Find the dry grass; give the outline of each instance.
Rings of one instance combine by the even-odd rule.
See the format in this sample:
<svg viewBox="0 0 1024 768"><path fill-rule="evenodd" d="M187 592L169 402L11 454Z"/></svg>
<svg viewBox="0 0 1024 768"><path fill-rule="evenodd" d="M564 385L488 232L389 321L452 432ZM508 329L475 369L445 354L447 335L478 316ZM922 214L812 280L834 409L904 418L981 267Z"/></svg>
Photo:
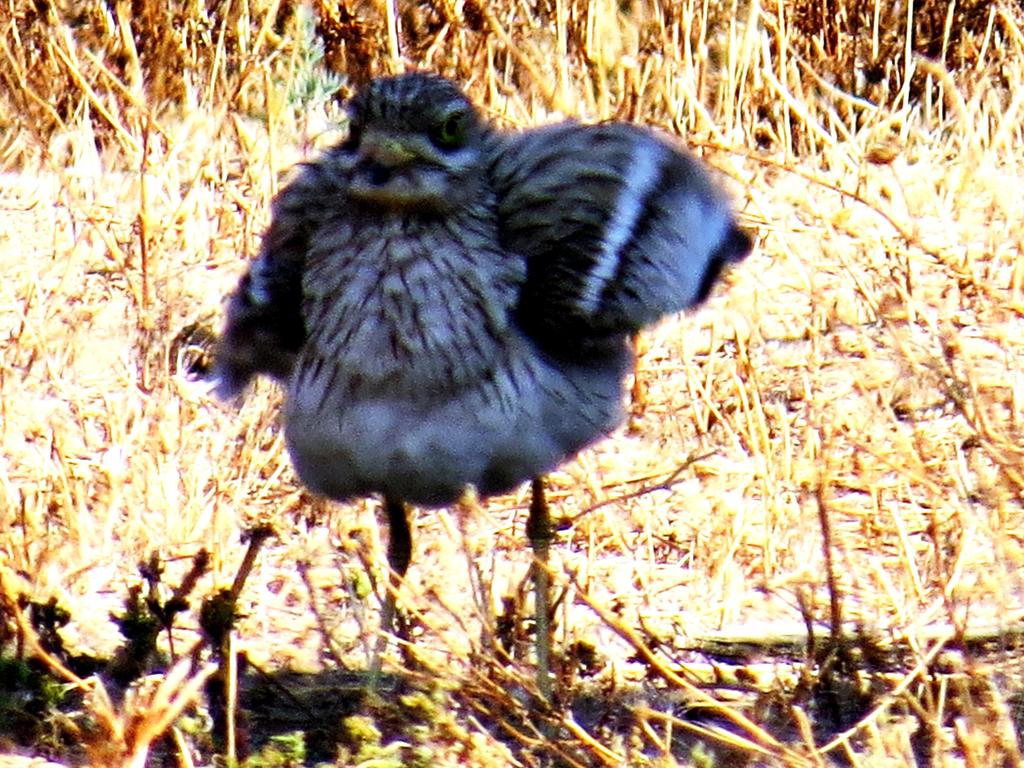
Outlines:
<svg viewBox="0 0 1024 768"><path fill-rule="evenodd" d="M210 558L188 595L195 604L234 581L252 525L275 527L242 590L233 641L259 669L365 668L379 611L364 574L378 582L383 559L372 501L342 507L307 497L295 483L277 428L277 391L263 382L240 410L217 402L176 368L175 337L194 321L214 318L256 244L281 173L332 135L331 88L410 64L457 76L498 121L526 126L568 114L656 123L681 134L728 178L759 247L704 309L648 333L639 368L649 404L631 425L553 476L555 511L565 520L552 559L561 599L556 638L565 655L562 689L574 705L551 740L530 729L530 659L502 660L497 638L524 652L525 499L513 495L417 518L414 559L402 596L417 635L399 713L368 703L384 735L366 737L367 723L339 716L340 765L390 758L393 764L540 765L546 742L566 764L997 765L1017 763L1018 626L1024 613L1024 160L1024 30L1018 8L998 3L918 3L909 39L905 3L841 2L814 36L816 4L623 3L575 0L403 4L393 17L371 3L319 4L318 26L286 4L257 2L207 14L187 5L9 3L0 16L0 223L0 538L4 655L39 660L79 690L76 713L40 712L32 745L9 729L0 738L12 750L101 765L144 765L153 744L183 765L210 760L211 747L176 716L211 694L197 606L177 616L139 672L171 670L122 692L84 670L83 653L106 659L125 649L117 622L132 587L164 601L204 550ZM314 40L324 40L324 60L351 76L335 83L320 70ZM137 565L156 553L163 574L144 580ZM71 620L39 618L52 597ZM426 737L401 728L402 713L425 723ZM725 665L743 637L747 654ZM414 696L447 703L437 712Z"/></svg>

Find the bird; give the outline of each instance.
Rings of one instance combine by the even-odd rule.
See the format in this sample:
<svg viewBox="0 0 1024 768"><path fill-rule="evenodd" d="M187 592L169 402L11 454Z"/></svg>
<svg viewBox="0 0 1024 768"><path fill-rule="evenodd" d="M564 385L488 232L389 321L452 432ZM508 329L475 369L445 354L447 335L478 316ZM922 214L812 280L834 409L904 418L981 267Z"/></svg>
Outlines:
<svg viewBox="0 0 1024 768"><path fill-rule="evenodd" d="M340 501L381 496L389 530L387 557L392 577L380 623L388 631L395 618L394 596L411 559L410 507L435 508L453 504L471 487L483 498L532 484L526 533L534 553L537 686L544 699L551 699L548 551L553 536L542 477L615 429L624 419L625 384L633 365L632 338L658 320L702 303L725 268L744 259L752 249L752 236L740 227L728 198L701 162L656 130L626 122L582 123L573 120L519 131L495 128L454 81L430 72L415 71L371 80L348 101L348 136L298 167L271 203L271 217L258 251L227 301L225 322L213 357L219 396L237 400L255 375L269 376L284 388L283 427L287 450L300 481L315 493Z"/></svg>

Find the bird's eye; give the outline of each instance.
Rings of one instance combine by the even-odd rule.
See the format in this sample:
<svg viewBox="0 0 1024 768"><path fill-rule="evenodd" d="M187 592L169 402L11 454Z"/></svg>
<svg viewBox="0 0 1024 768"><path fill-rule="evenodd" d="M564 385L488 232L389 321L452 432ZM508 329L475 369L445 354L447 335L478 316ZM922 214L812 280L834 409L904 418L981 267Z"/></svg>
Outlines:
<svg viewBox="0 0 1024 768"><path fill-rule="evenodd" d="M447 117L436 128L432 137L436 145L444 149L451 149L459 147L465 142L466 136L465 122L463 114L455 113Z"/></svg>

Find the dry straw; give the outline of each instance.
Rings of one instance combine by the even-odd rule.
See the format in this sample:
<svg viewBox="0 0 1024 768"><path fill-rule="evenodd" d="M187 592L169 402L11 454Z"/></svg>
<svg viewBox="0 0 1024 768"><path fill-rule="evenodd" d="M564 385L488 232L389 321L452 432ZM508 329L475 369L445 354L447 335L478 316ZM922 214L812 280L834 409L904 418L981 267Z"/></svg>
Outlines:
<svg viewBox="0 0 1024 768"><path fill-rule="evenodd" d="M143 766L156 739L183 765L202 759L175 717L203 694L207 662L185 660L121 698L67 667L75 653L111 657L125 644L113 620L153 552L164 571L150 585L164 596L208 553L188 596L194 604L234 581L244 555L243 531L267 522L275 528L240 592L235 639L258 669L365 668L376 625L382 554L372 502L333 506L303 494L290 470L277 427L278 392L262 383L240 412L216 402L178 366L183 328L219 324L220 303L255 247L283 172L342 130L335 99L374 74L421 66L455 77L505 126L530 125L563 117L635 119L678 134L729 179L746 225L758 233L758 251L701 312L662 325L643 339L632 424L552 476L552 505L564 523L552 553L563 683L573 708L547 726L525 715L531 677L524 600L524 497L515 495L418 516L414 562L400 598L415 629L413 685L444 679L450 708L414 746L434 764L536 765L548 749L568 765L683 764L704 761L789 765L1007 764L1020 761L1015 729L1024 547L1024 196L1024 28L1018 5L1000 2L584 2L317 3L312 11L284 3L9 3L0 9L0 579L5 609L3 653L38 658L59 678L88 691L79 708L98 727L78 731L85 751L20 743L68 761ZM70 614L58 648L40 646L31 611L53 598ZM196 609L159 634L160 653L198 647ZM385 717L380 747L410 761L413 736ZM339 762L369 759L350 743Z"/></svg>

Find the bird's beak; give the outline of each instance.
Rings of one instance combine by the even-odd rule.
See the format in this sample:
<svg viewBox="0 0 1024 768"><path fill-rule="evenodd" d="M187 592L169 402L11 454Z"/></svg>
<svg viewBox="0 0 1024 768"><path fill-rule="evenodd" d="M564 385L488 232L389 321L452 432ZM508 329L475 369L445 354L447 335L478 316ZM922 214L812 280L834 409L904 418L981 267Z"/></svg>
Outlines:
<svg viewBox="0 0 1024 768"><path fill-rule="evenodd" d="M389 133L374 131L367 131L360 140L360 152L364 159L385 167L396 168L406 165L415 160L417 156L413 149L401 138Z"/></svg>

